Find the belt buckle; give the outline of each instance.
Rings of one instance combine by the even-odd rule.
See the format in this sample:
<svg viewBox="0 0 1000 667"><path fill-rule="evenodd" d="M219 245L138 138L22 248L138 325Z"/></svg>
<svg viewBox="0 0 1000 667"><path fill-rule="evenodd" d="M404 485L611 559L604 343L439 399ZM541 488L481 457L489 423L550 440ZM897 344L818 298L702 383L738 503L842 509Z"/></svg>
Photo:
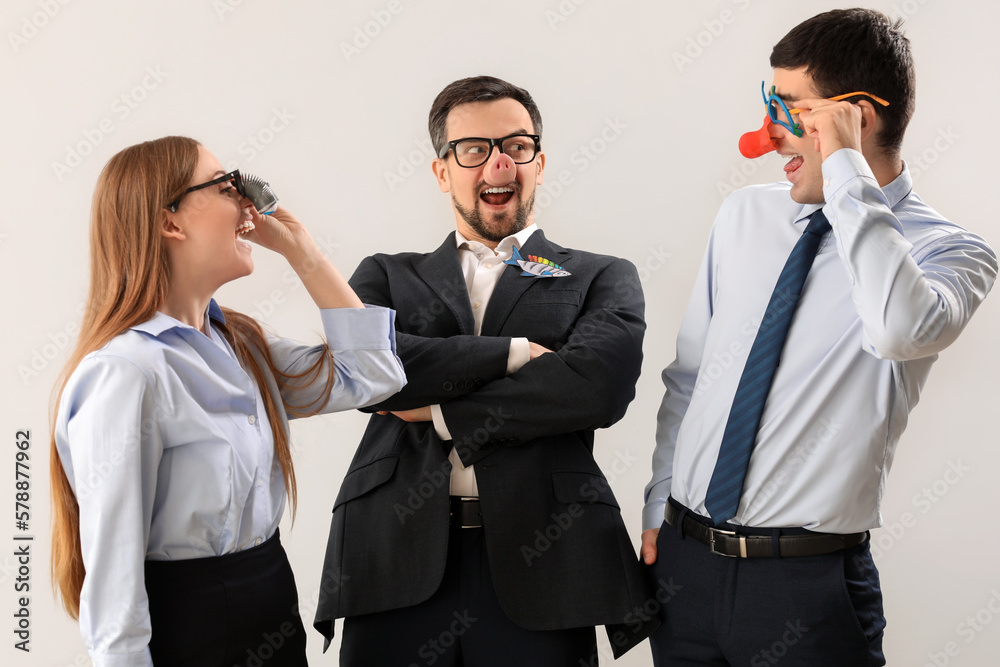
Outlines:
<svg viewBox="0 0 1000 667"><path fill-rule="evenodd" d="M739 535L734 531L730 531L713 528L709 528L709 543L710 553L725 557L736 558L747 558L747 547L746 536ZM717 533L737 537L739 541L740 551L739 555L726 553L716 550L715 545L715 537Z"/></svg>
<svg viewBox="0 0 1000 667"><path fill-rule="evenodd" d="M481 499L478 497L460 496L459 501L464 504L464 503L473 502L473 501L477 502ZM481 512L480 517L479 525L465 525L464 523L460 526L463 530L473 528L482 528Z"/></svg>

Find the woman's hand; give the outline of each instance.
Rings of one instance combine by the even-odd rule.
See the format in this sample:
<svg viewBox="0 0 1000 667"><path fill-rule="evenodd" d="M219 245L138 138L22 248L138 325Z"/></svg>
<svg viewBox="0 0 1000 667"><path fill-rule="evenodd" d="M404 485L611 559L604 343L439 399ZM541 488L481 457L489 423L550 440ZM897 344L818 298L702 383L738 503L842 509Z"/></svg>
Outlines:
<svg viewBox="0 0 1000 667"><path fill-rule="evenodd" d="M279 206L273 213L266 215L260 214L252 204L249 208L252 218L255 229L243 236L246 240L251 241L263 247L278 253L292 261L296 255L307 255L311 252L316 250L316 246L304 225L293 215L287 210Z"/></svg>
<svg viewBox="0 0 1000 667"><path fill-rule="evenodd" d="M364 308L363 304L327 257L324 256L304 225L292 214L280 206L272 214L262 215L251 204L250 209L255 229L243 236L246 240L254 242L283 256L295 271L318 307L323 308L337 308L341 307Z"/></svg>

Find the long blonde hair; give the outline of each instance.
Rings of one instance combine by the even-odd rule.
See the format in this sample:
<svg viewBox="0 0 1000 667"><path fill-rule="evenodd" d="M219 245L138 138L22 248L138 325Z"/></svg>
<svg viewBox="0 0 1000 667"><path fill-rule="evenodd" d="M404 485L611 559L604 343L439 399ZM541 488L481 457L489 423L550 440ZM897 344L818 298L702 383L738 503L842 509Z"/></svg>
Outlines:
<svg viewBox="0 0 1000 667"><path fill-rule="evenodd" d="M187 137L170 136L128 147L112 157L99 176L91 209L90 258L90 288L78 342L57 384L56 407L69 378L83 358L128 329L152 318L165 300L170 278L165 246L157 224L164 206L182 193L195 173L199 155L199 143ZM225 308L226 325L218 327L259 386L272 430L276 457L279 461L294 516L297 490L288 437L275 402L266 387L264 370L250 352L256 348L279 385L313 382L331 362L328 347L312 367L297 375L285 374L274 366L263 330L253 318ZM70 616L78 618L80 595L85 574L79 532L79 505L58 454L54 436L56 415L52 415L50 471L53 518L51 566L53 581ZM302 406L283 403L283 407L292 417L314 414L330 394L334 375L328 372L324 391L315 402Z"/></svg>

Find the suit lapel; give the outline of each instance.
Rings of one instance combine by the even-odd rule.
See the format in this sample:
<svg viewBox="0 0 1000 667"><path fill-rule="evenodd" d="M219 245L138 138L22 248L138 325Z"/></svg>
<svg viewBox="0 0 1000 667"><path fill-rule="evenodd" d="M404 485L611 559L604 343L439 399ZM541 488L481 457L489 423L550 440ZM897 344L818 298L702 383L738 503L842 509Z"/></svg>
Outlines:
<svg viewBox="0 0 1000 667"><path fill-rule="evenodd" d="M511 265L505 269L491 296L484 316L481 335L497 336L514 307L525 291L541 280L560 280L564 278L540 278L521 276L522 268ZM548 258L561 265L570 255L568 251L548 241L540 229L531 235L520 251L522 255L533 254Z"/></svg>
<svg viewBox="0 0 1000 667"><path fill-rule="evenodd" d="M461 334L474 334L474 320L465 279L458 258L454 235L450 233L443 244L433 253L415 259L412 263L417 274L433 289L441 303L445 304L455 317Z"/></svg>

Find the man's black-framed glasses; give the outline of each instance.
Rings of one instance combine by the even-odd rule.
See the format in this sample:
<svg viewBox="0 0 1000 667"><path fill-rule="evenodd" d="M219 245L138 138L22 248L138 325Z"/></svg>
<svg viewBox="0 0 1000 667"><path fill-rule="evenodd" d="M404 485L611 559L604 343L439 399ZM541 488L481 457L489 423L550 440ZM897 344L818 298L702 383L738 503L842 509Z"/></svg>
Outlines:
<svg viewBox="0 0 1000 667"><path fill-rule="evenodd" d="M475 137L469 137L448 142L441 150L438 157L443 159L449 150L453 150L458 165L469 169L480 166L487 162L494 146L498 147L501 153L508 155L516 164L525 164L531 162L535 157L540 149L540 135L526 134L513 134L498 139Z"/></svg>
<svg viewBox="0 0 1000 667"><path fill-rule="evenodd" d="M166 206L172 212L176 212L182 198L187 194L194 191L229 181L241 197L245 197L246 193L243 178L239 170L237 169L204 183L190 187L183 192L174 200Z"/></svg>

